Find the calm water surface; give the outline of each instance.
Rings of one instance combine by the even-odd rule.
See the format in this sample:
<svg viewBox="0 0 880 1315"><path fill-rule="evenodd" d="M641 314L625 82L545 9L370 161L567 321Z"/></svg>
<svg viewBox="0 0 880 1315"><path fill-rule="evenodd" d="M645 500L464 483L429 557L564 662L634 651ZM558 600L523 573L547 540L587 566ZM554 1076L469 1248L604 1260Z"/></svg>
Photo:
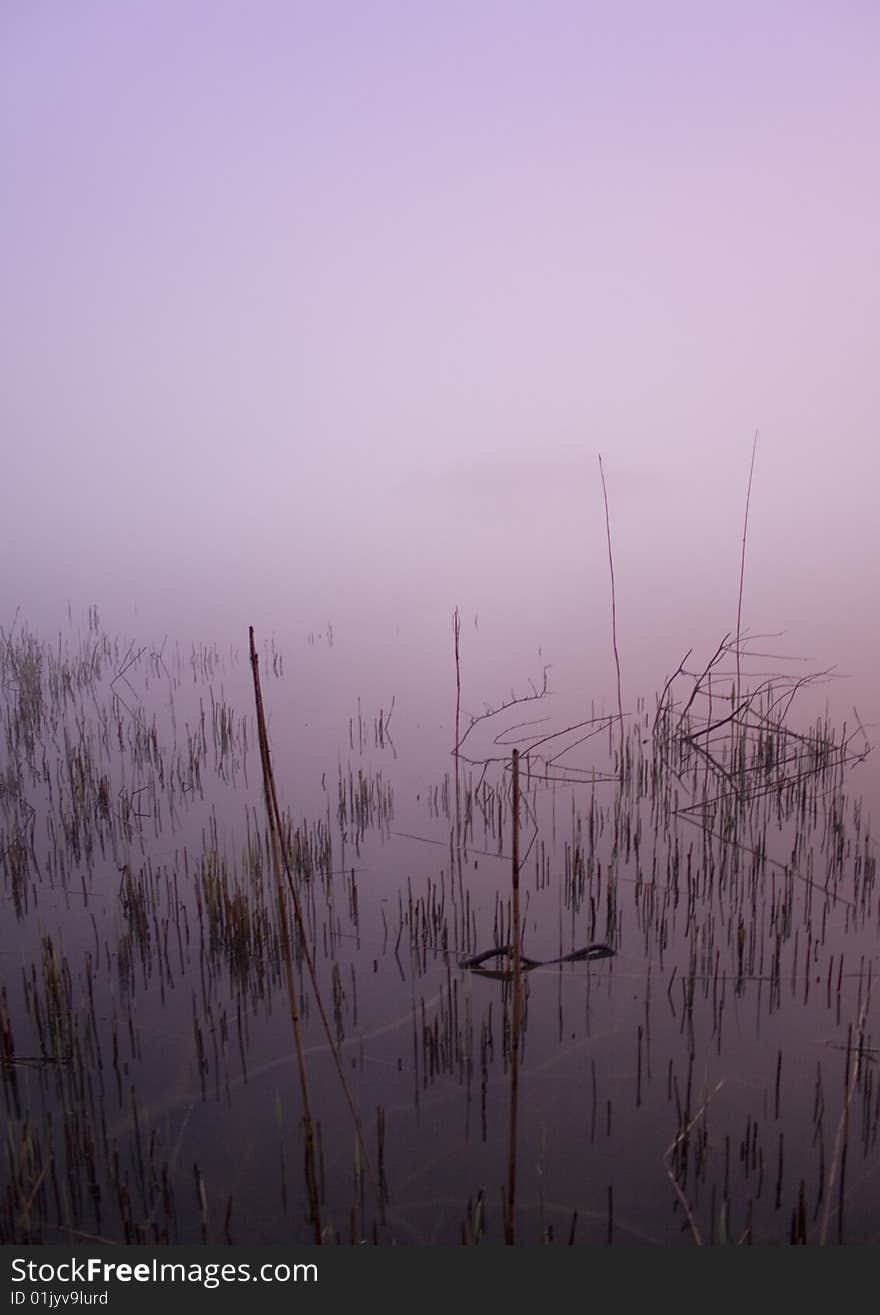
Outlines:
<svg viewBox="0 0 880 1315"><path fill-rule="evenodd" d="M870 686L819 676L823 663L797 661L787 637L750 640L734 710L735 654L722 654L707 672L719 635L694 634L624 646L623 748L606 618L591 630L579 619L545 630L497 605L460 616L461 754L455 763L456 674L449 612L420 627L412 615L324 618L312 629L256 633L272 751L285 825L285 851L304 911L304 936L293 926L295 978L317 1140L320 1227L326 1240L413 1243L503 1240L513 1080L517 1085L514 1236L522 1242L874 1241L879 1093L875 1060L877 904L870 810L877 793ZM50 628L9 616L3 635L2 976L3 1103L8 1122L0 1213L2 1240L279 1241L313 1237L305 1183L302 1103L267 834L246 627L223 626L210 641L155 632L135 615L118 632L95 611L71 611ZM511 940L512 748L522 756L521 851L522 946L536 965L523 976L523 1018L516 1066L509 962L505 955L474 972L466 960ZM314 956L328 1036L308 976L303 946ZM365 1134L360 1151L334 1048ZM558 962L592 944L612 954ZM693 642L684 670L660 693Z"/></svg>

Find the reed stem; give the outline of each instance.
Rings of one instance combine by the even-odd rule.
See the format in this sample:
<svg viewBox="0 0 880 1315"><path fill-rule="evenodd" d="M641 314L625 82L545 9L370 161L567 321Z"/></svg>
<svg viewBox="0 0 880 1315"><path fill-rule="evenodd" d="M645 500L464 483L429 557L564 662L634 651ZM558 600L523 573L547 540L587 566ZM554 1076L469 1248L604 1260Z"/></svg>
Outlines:
<svg viewBox="0 0 880 1315"><path fill-rule="evenodd" d="M376 1178L369 1155L362 1121L343 1068L338 1045L330 1026L320 990L313 956L309 948L306 928L299 893L286 855L282 850L282 859L292 900L295 922L301 945L301 950L309 976L319 1014L336 1069L352 1118L358 1142L358 1153L377 1192L380 1193L380 1186ZM269 764L269 787L276 832L280 837L282 829L282 819L270 759ZM256 655L252 648L252 662L256 663ZM253 628L251 628L251 642L253 647ZM259 704L262 708L262 696Z"/></svg>
<svg viewBox="0 0 880 1315"><path fill-rule="evenodd" d="M316 1245L322 1245L322 1233L317 1178L314 1128L301 1028L284 888L282 877L281 848L273 778L253 627L249 627L250 654L253 676L264 791L275 880L282 955L284 962L291 1021L299 1068L305 1139L305 1166L310 1218Z"/></svg>
<svg viewBox="0 0 880 1315"><path fill-rule="evenodd" d="M753 443L744 517L738 597L736 636L736 662L737 678L736 701L738 706L741 695L741 660L740 651L741 621L746 545L750 498L753 478L758 432L756 428Z"/></svg>
<svg viewBox="0 0 880 1315"><path fill-rule="evenodd" d="M512 794L513 798L512 841L512 1013L511 1040L511 1092L507 1190L505 1198L505 1243L513 1246L515 1239L518 1102L519 1062L522 1000L521 936L519 890L520 847L519 828L520 787L519 776L519 751L514 748L512 758Z"/></svg>
<svg viewBox="0 0 880 1315"><path fill-rule="evenodd" d="M625 775L624 754L625 748L624 737L620 662L617 641L616 618L616 596L608 498L601 453L598 456L603 494L606 524L606 532L610 572L612 625L612 641L616 670L618 709L620 721L620 776L622 781Z"/></svg>

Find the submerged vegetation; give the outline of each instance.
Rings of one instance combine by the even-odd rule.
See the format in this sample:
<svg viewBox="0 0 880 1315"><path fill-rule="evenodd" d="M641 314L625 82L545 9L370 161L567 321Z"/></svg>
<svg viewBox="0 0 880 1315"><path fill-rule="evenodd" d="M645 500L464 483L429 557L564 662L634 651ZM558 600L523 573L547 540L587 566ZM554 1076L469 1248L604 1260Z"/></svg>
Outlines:
<svg viewBox="0 0 880 1315"><path fill-rule="evenodd" d="M873 969L880 911L869 817L846 790L850 769L869 752L861 722L840 728L798 710L825 675L761 674L760 640L726 636L706 663L684 659L652 703L595 709L578 722L555 725L548 682L462 723L460 627L455 615L456 721L452 754L424 784L388 732L395 705L373 717L341 710L332 760L300 765L297 781L274 757L298 753L271 719L291 698L279 651L250 649L253 689L236 650L123 644L104 632L94 609L84 635L47 643L17 621L0 635L3 746L0 773L0 1068L5 1130L0 1173L0 1241L276 1241L359 1242L872 1241L878 1233L873 1207L880 1099L872 1026ZM303 819L291 810L304 777L321 783L323 810Z"/></svg>

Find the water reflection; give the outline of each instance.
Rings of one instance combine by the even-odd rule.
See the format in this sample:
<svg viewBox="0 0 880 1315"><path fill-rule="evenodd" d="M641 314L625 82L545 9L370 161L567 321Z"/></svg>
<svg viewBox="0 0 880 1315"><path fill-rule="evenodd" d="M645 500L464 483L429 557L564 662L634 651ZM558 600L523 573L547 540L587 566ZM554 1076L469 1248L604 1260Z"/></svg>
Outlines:
<svg viewBox="0 0 880 1315"><path fill-rule="evenodd" d="M116 638L93 613L50 643L19 619L3 633L4 751L1 783L3 884L2 1083L9 1128L0 1229L6 1242L90 1237L142 1241L310 1239L316 1222L323 1242L646 1241L873 1241L871 1172L880 1108L871 1038L876 870L868 810L849 786L870 770L869 729L857 713L839 722L826 711L829 677L773 655L767 638L682 660L652 697L609 709L537 676L473 705L477 644L492 657L492 625L475 617L460 638L458 731L453 648L418 670L356 666L357 648L325 624L291 653L273 636L260 642L259 658L278 795L278 850L302 914L280 913L245 646ZM512 750L521 755L521 1024L514 1017L512 847ZM313 1094L316 1208L303 1173L302 1070ZM290 984L303 1034L299 1059L291 1034ZM516 1075L516 1138L508 1123L511 1075ZM474 972L488 951L501 956L496 972ZM355 680L361 699L341 698Z"/></svg>

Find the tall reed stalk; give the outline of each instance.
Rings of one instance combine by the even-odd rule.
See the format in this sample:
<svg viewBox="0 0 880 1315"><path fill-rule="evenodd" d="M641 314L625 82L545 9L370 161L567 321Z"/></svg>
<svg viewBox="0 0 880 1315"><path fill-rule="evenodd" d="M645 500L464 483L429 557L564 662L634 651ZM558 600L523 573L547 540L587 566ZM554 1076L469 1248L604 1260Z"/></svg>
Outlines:
<svg viewBox="0 0 880 1315"><path fill-rule="evenodd" d="M601 453L598 457L602 485L606 525L606 533L610 573L611 597L612 643L616 669L620 741L620 776L622 781L625 774L624 753L625 749L622 702L621 671L617 641L616 618L616 596L608 498Z"/></svg>
<svg viewBox="0 0 880 1315"><path fill-rule="evenodd" d="M282 872L281 845L273 778L253 627L249 627L249 636L264 792L276 889L281 947L285 970L291 1021L299 1068L305 1140L305 1168L310 1217L316 1245L323 1243L316 1163L316 1146L299 1011Z"/></svg>
<svg viewBox="0 0 880 1315"><path fill-rule="evenodd" d="M459 746L460 738L461 686L460 651L460 613L456 605L453 618L454 647L456 674L455 747L455 818L457 867L460 889L462 881L462 852L461 813L461 776Z"/></svg>
<svg viewBox="0 0 880 1315"><path fill-rule="evenodd" d="M747 533L750 499L753 478L758 432L756 428L753 443L745 509L741 553L737 614L736 639L736 661L737 679L736 700L737 706L741 697L741 657L740 652L741 620Z"/></svg>
<svg viewBox="0 0 880 1315"><path fill-rule="evenodd" d="M519 808L520 804L519 751L514 748L512 759L512 931L512 994L511 1057L511 1091L507 1188L505 1202L505 1243L510 1246L515 1243L518 1101L519 1065L522 999L521 933L519 891L520 846L519 841Z"/></svg>
<svg viewBox="0 0 880 1315"><path fill-rule="evenodd" d="M381 1188L376 1178L369 1155L362 1121L350 1087L344 1072L338 1044L330 1025L318 983L314 957L309 948L306 927L299 895L287 857L282 850L282 859L287 878L293 907L295 924L300 938L302 956L305 962L320 1018L334 1063L352 1118L357 1139L357 1150L358 1162L364 1165L381 1201ZM268 786L271 809L275 824L275 834L280 837L282 829L282 820L271 762L268 755L268 739L266 735L266 751L268 766ZM250 630L251 658L255 675L255 688L259 689L258 659L255 648L252 626ZM262 716L262 696L260 692L258 704L258 722ZM262 725L265 734L265 722L263 717Z"/></svg>

